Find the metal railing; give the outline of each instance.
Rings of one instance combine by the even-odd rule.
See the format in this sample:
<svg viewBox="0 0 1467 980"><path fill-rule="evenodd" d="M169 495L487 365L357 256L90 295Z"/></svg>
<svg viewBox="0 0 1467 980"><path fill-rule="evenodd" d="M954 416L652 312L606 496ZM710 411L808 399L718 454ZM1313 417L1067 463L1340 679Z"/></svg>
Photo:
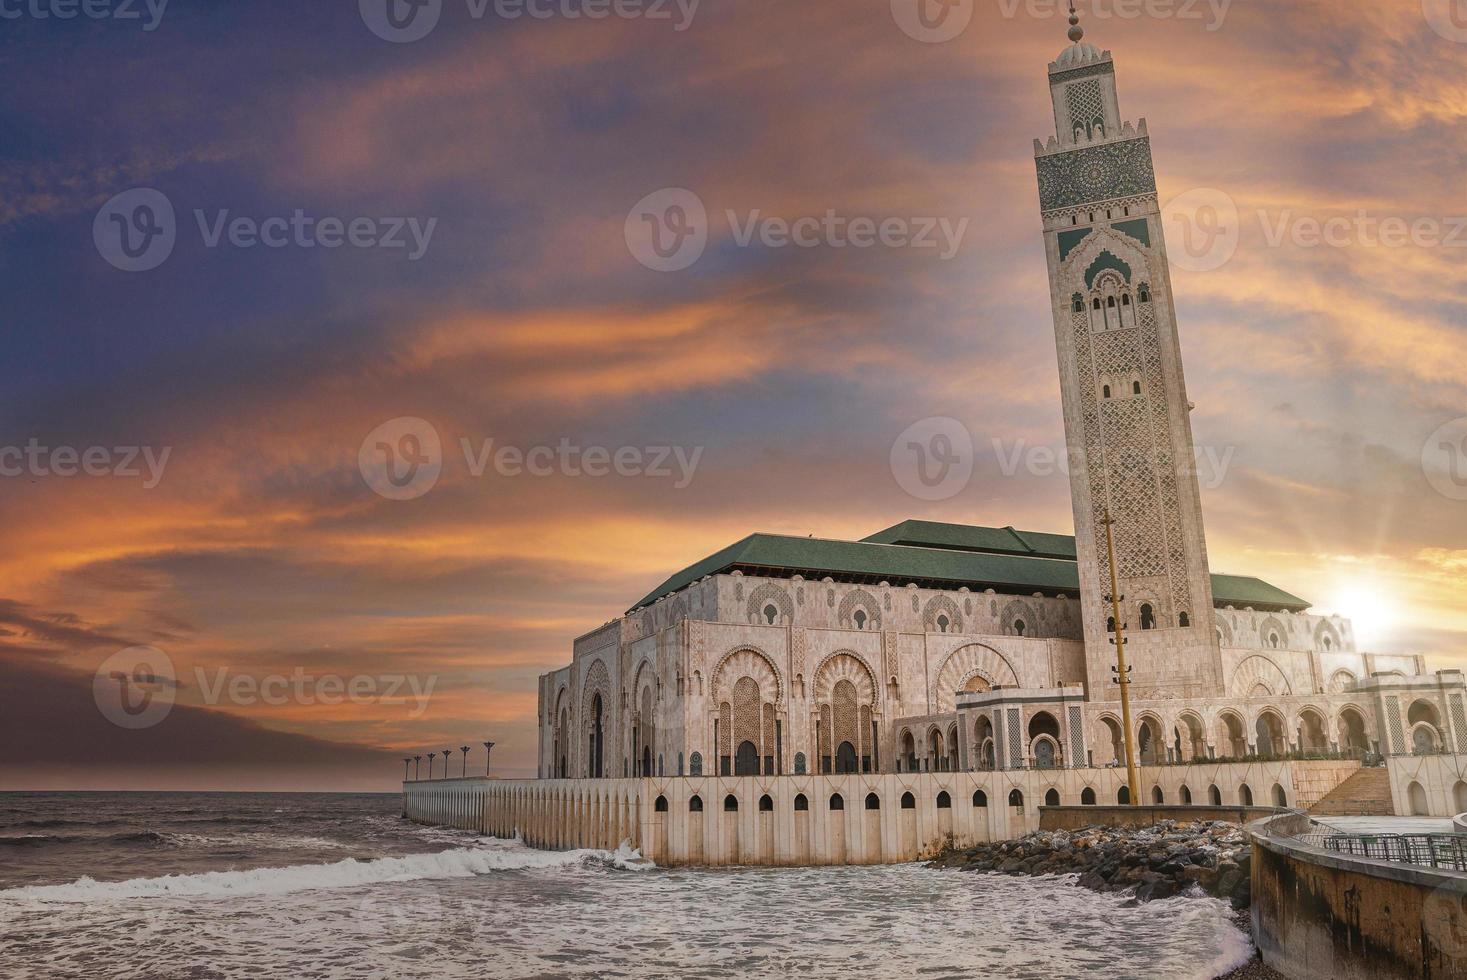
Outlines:
<svg viewBox="0 0 1467 980"><path fill-rule="evenodd" d="M1467 834L1385 834L1363 835L1310 833L1298 836L1302 842L1334 852L1371 859L1419 865L1433 868L1467 873Z"/></svg>

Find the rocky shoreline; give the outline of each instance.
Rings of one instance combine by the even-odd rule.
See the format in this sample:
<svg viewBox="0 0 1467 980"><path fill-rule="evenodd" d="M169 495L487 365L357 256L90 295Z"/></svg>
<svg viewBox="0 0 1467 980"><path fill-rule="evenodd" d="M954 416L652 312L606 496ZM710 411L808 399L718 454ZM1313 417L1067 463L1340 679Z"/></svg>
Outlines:
<svg viewBox="0 0 1467 980"><path fill-rule="evenodd" d="M1142 903L1186 893L1194 885L1204 893L1230 902L1235 909L1248 909L1251 899L1251 844L1240 826L1219 822L1183 823L1164 821L1151 828L1089 827L1074 831L1038 831L1021 838L944 851L928 867L1027 876L1078 874L1078 885L1100 892L1134 891L1135 900Z"/></svg>
<svg viewBox="0 0 1467 980"><path fill-rule="evenodd" d="M1132 892L1132 901L1141 903L1183 895L1206 894L1230 903L1244 932L1251 930L1246 915L1251 903L1251 841L1239 825L1213 821L1187 822L1163 821L1150 828L1087 827L1076 831L1039 831L1018 839L945 850L926 866L931 868L1021 876L1078 875L1077 885L1101 892ZM1256 959L1228 976L1238 980L1280 977Z"/></svg>

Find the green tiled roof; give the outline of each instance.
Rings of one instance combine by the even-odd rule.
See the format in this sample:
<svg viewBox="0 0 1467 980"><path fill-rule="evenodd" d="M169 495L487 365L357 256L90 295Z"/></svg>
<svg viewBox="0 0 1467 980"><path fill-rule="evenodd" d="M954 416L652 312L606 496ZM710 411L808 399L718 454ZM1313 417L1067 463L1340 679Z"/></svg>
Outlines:
<svg viewBox="0 0 1467 980"><path fill-rule="evenodd" d="M996 528L909 520L863 539L868 542L991 553L1077 560L1074 536L1016 530L1012 527Z"/></svg>
<svg viewBox="0 0 1467 980"><path fill-rule="evenodd" d="M829 575L849 579L970 588L1025 594L1039 591L1078 594L1079 587L1073 536L981 527L909 521L856 542L755 533L670 577L629 610L633 612L706 576L739 568L754 574L793 575L816 579ZM1309 603L1256 578L1213 575L1214 600L1218 605L1251 606L1262 609L1308 609Z"/></svg>

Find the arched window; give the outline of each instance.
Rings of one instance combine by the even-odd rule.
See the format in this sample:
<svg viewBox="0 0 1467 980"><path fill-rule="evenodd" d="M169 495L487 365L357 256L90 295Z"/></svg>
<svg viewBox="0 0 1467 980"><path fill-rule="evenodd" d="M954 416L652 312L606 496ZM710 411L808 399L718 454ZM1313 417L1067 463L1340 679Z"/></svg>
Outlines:
<svg viewBox="0 0 1467 980"><path fill-rule="evenodd" d="M867 619L867 616L864 610L857 609L854 614L853 618L855 625L858 630L864 630Z"/></svg>
<svg viewBox="0 0 1467 980"><path fill-rule="evenodd" d="M725 797L723 808L725 812L736 812L738 809L738 800L732 793Z"/></svg>
<svg viewBox="0 0 1467 980"><path fill-rule="evenodd" d="M694 777L701 777L703 774L703 761L700 753L695 752L690 755L689 766L690 775Z"/></svg>
<svg viewBox="0 0 1467 980"><path fill-rule="evenodd" d="M1107 298L1106 302L1106 306L1108 309L1112 309L1116 308L1116 300L1114 296L1112 296Z"/></svg>
<svg viewBox="0 0 1467 980"><path fill-rule="evenodd" d="M1130 794L1128 786L1121 786L1118 791L1117 796L1117 801L1119 805L1130 805Z"/></svg>
<svg viewBox="0 0 1467 980"><path fill-rule="evenodd" d="M1273 799L1273 805L1280 808L1284 808L1288 806L1287 797L1285 791L1280 784L1275 784L1272 789Z"/></svg>
<svg viewBox="0 0 1467 980"><path fill-rule="evenodd" d="M1131 307L1131 299L1129 294L1123 294L1121 300L1121 305L1124 307Z"/></svg>
<svg viewBox="0 0 1467 980"><path fill-rule="evenodd" d="M1180 627L1185 628L1190 627L1190 617L1188 612L1183 611L1179 613L1178 622Z"/></svg>
<svg viewBox="0 0 1467 980"><path fill-rule="evenodd" d="M1159 806L1164 805L1165 801L1164 793L1161 787L1158 785L1153 787L1152 796L1152 804Z"/></svg>
<svg viewBox="0 0 1467 980"><path fill-rule="evenodd" d="M1045 805L1054 807L1060 805L1060 796L1056 789L1052 788L1046 792L1045 799Z"/></svg>
<svg viewBox="0 0 1467 980"><path fill-rule="evenodd" d="M1254 802L1253 799L1253 794L1250 787L1245 783L1240 786L1239 795L1242 805L1252 807Z"/></svg>
<svg viewBox="0 0 1467 980"><path fill-rule="evenodd" d="M1026 632L1026 622L1022 619L1017 619L1014 623L1014 628L1015 634L1022 637Z"/></svg>
<svg viewBox="0 0 1467 980"><path fill-rule="evenodd" d="M1093 789L1087 786L1081 793L1081 804L1087 806L1092 806L1096 805L1096 795Z"/></svg>
<svg viewBox="0 0 1467 980"><path fill-rule="evenodd" d="M874 792L868 794L865 799L865 810L880 810L880 799Z"/></svg>
<svg viewBox="0 0 1467 980"><path fill-rule="evenodd" d="M1008 800L1009 806L1017 808L1022 808L1024 803L1022 791L1014 789L1010 792Z"/></svg>
<svg viewBox="0 0 1467 980"><path fill-rule="evenodd" d="M911 792L905 792L902 796L900 802L901 809L915 809L915 798Z"/></svg>
<svg viewBox="0 0 1467 980"><path fill-rule="evenodd" d="M1190 789L1185 784L1180 787L1180 797L1182 804L1188 806L1192 805L1192 795Z"/></svg>
<svg viewBox="0 0 1467 980"><path fill-rule="evenodd" d="M975 808L979 807L986 808L988 804L986 793L982 790L976 790L973 795L972 804Z"/></svg>
<svg viewBox="0 0 1467 980"><path fill-rule="evenodd" d="M798 812L801 811L808 811L809 807L807 797L802 793L796 796L794 802L794 810Z"/></svg>
<svg viewBox="0 0 1467 980"><path fill-rule="evenodd" d="M938 809L951 809L951 797L947 791L941 791L938 795L936 801L936 805Z"/></svg>
<svg viewBox="0 0 1467 980"><path fill-rule="evenodd" d="M1107 617L1107 632L1113 634L1116 630L1116 621L1114 616Z"/></svg>
<svg viewBox="0 0 1467 980"><path fill-rule="evenodd" d="M829 809L833 811L844 811L844 804L843 797L838 793L834 793L829 800Z"/></svg>
<svg viewBox="0 0 1467 980"><path fill-rule="evenodd" d="M704 807L700 796L694 794L689 801L689 812L703 812Z"/></svg>
<svg viewBox="0 0 1467 980"><path fill-rule="evenodd" d="M1271 647L1275 649L1279 648L1281 642L1279 634L1276 632L1271 632L1269 636L1269 642Z"/></svg>
<svg viewBox="0 0 1467 980"><path fill-rule="evenodd" d="M1142 303L1149 303L1151 300L1151 295L1149 290L1146 286L1142 286L1139 291L1139 298Z"/></svg>
<svg viewBox="0 0 1467 980"><path fill-rule="evenodd" d="M772 812L774 808L773 801L770 795L765 794L760 797L758 808L759 812Z"/></svg>
<svg viewBox="0 0 1467 980"><path fill-rule="evenodd" d="M1151 630L1155 628L1156 622L1154 607L1148 603L1144 604L1140 607L1141 621L1141 630Z"/></svg>
<svg viewBox="0 0 1467 980"><path fill-rule="evenodd" d="M778 616L778 609L772 604L764 606L763 614L768 624L772 625L776 623Z"/></svg>
<svg viewBox="0 0 1467 980"><path fill-rule="evenodd" d="M1103 397L1106 399L1110 399L1112 396L1112 390L1110 385L1104 385L1103 388Z"/></svg>
<svg viewBox="0 0 1467 980"><path fill-rule="evenodd" d="M1084 311L1084 306L1083 297L1076 293L1073 300L1073 312L1079 313Z"/></svg>
<svg viewBox="0 0 1467 980"><path fill-rule="evenodd" d="M1101 299L1097 297L1093 302L1093 309L1097 311L1102 310L1102 303Z"/></svg>
<svg viewBox="0 0 1467 980"><path fill-rule="evenodd" d="M668 812L668 802L665 796L660 795L655 799L654 809L656 813Z"/></svg>
<svg viewBox="0 0 1467 980"><path fill-rule="evenodd" d="M807 767L806 757L803 752L795 754L794 763L794 771L796 775L802 775L806 773Z"/></svg>
<svg viewBox="0 0 1467 980"><path fill-rule="evenodd" d="M948 632L950 621L947 616L944 614L938 616L936 623L939 632L944 633Z"/></svg>
<svg viewBox="0 0 1467 980"><path fill-rule="evenodd" d="M1209 786L1209 804L1213 806L1221 806L1222 802L1221 793L1219 789L1216 785Z"/></svg>
<svg viewBox="0 0 1467 980"><path fill-rule="evenodd" d="M1141 382L1137 381L1133 383L1133 394L1138 396L1142 394L1142 387Z"/></svg>

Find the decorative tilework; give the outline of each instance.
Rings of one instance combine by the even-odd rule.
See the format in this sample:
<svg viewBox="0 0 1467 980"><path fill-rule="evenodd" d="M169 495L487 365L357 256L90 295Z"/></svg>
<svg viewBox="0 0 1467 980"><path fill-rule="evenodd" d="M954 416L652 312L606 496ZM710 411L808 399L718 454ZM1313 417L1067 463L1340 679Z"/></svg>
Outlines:
<svg viewBox="0 0 1467 980"><path fill-rule="evenodd" d="M1042 210L1046 212L1087 203L1096 204L1125 197L1157 193L1149 136L1084 148L1037 158L1037 166Z"/></svg>

